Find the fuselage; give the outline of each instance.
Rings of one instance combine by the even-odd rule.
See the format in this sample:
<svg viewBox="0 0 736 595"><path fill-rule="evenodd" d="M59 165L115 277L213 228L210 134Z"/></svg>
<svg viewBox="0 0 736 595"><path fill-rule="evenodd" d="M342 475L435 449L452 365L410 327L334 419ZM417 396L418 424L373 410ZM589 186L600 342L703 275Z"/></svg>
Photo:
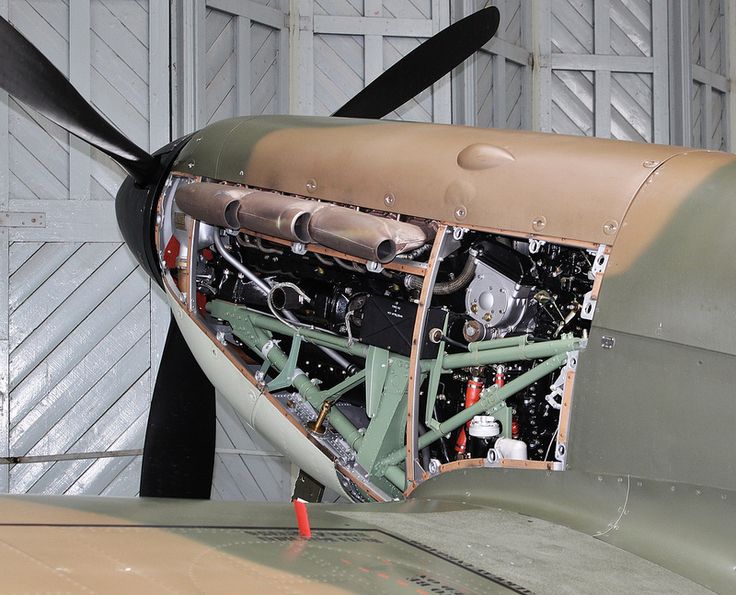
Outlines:
<svg viewBox="0 0 736 595"><path fill-rule="evenodd" d="M728 154L671 147L533 133L418 124L301 117L262 117L225 120L198 131L180 149L150 200L149 226L164 290L187 343L210 380L254 428L318 481L354 496L383 500L407 496L428 478L420 493L438 489L444 496L458 473L474 472L474 497L533 502L524 491L550 473L570 477L568 489L579 489L589 479L614 477L720 491L725 495L736 490L734 422L736 418L736 336L730 330L736 320L736 285L734 280L736 157ZM371 260L322 245L264 234L246 224L221 236L235 246L224 249L272 283L304 284L305 269L288 269L296 262L352 267L350 290L382 273L396 284L411 275L423 277L414 290L380 289L384 296L414 305L410 347L403 353L375 338L354 338L339 325L316 336L273 317L264 304L249 303L242 292L206 294L196 277L206 274L217 225L193 219L175 206L176 186L215 182L247 194L256 190L312 208L339 205L372 217L418 223L436 230L422 256L399 257L376 268ZM468 432L480 414L458 424L464 405L443 415L425 409L427 399L450 399L447 373L462 389L476 373L481 401L501 421L502 437L513 441L518 406L493 396L500 393L499 373L512 382L542 362L551 368L515 396L528 401L530 386L541 402L548 382L558 378L559 393L545 414L555 416L547 453L534 456L529 432L525 433L529 456L451 454L435 465L438 448L456 447L456 431ZM477 259L475 279L441 304L431 288L459 275L460 252L477 249L478 241L507 246L544 271L531 280L511 279L520 292L513 304L519 317L497 324L499 295L476 279L500 270ZM366 364L350 390L362 386L364 424L335 410L343 392L329 398L323 384L310 401L311 360L320 358L294 348L295 337ZM442 336L440 353L428 357L423 336L440 324L431 318L434 303L485 334L476 352L466 334L468 355ZM511 339L543 329L542 312L558 303L572 319L544 341L539 338L505 358L488 356ZM567 302L541 280L553 278L552 254L591 261L571 282ZM328 440L310 426L326 401L333 405L325 414ZM261 267L270 250L283 263L270 274ZM183 248L168 264L164 254L175 235ZM385 355L390 374L379 379L377 363ZM525 488L519 473L541 474ZM556 344L567 330L571 342L562 348ZM530 416L522 422L550 423ZM483 320L476 308L489 307Z"/></svg>

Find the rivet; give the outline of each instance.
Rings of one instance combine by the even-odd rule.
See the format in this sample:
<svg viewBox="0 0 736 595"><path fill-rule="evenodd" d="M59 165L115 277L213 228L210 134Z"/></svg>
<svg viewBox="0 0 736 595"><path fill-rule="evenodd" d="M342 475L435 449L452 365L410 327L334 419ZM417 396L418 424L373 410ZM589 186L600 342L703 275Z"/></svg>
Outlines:
<svg viewBox="0 0 736 595"><path fill-rule="evenodd" d="M390 206L394 204L395 200L395 196L391 193L387 193L384 197L384 203L388 206Z"/></svg>
<svg viewBox="0 0 736 595"><path fill-rule="evenodd" d="M546 226L547 224L547 220L545 216L539 216L532 221L532 227L535 231L539 231L543 230Z"/></svg>
<svg viewBox="0 0 736 595"><path fill-rule="evenodd" d="M464 219L467 215L467 210L464 206L461 206L457 207L454 214L457 219Z"/></svg>
<svg viewBox="0 0 736 595"><path fill-rule="evenodd" d="M604 233L607 235L611 235L615 234L618 230L619 225L617 221L613 220L610 220L604 223L602 228Z"/></svg>
<svg viewBox="0 0 736 595"><path fill-rule="evenodd" d="M317 181L312 178L308 180L307 179L306 186L307 191L312 192L316 191L317 187Z"/></svg>

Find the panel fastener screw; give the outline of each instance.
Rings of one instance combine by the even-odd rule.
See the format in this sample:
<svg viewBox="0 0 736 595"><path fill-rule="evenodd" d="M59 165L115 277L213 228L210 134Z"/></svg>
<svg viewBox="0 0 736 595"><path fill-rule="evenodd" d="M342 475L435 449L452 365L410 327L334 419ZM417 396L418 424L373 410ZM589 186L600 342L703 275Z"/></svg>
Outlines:
<svg viewBox="0 0 736 595"><path fill-rule="evenodd" d="M542 216L539 216L532 221L532 226L535 231L539 231L543 230L546 226L547 225L547 221L546 217Z"/></svg>
<svg viewBox="0 0 736 595"><path fill-rule="evenodd" d="M308 179L306 183L306 189L310 192L314 192L317 188L317 183L315 179Z"/></svg>
<svg viewBox="0 0 736 595"><path fill-rule="evenodd" d="M617 221L613 220L609 220L603 224L603 232L607 235L611 235L615 234L618 230L619 226Z"/></svg>
<svg viewBox="0 0 736 595"><path fill-rule="evenodd" d="M394 204L396 199L395 198L394 194L390 193L389 193L384 196L384 203L388 206L390 206Z"/></svg>
<svg viewBox="0 0 736 595"><path fill-rule="evenodd" d="M455 211L454 213L456 218L459 219L463 219L466 217L467 213L467 209L463 206L459 206Z"/></svg>

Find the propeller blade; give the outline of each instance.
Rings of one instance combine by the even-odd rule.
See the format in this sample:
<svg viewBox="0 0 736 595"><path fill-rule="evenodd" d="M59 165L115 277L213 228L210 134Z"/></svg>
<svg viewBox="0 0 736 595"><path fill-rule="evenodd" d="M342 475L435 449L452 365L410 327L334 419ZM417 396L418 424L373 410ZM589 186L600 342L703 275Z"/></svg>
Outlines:
<svg viewBox="0 0 736 595"><path fill-rule="evenodd" d="M427 40L387 70L364 89L331 115L338 117L381 118L402 105L438 80L469 57L491 39L498 29L501 15L496 7L488 7L474 13L453 24Z"/></svg>
<svg viewBox="0 0 736 595"><path fill-rule="evenodd" d="M121 165L139 182L146 183L157 169L158 160L139 147L102 117L77 91L67 79L48 59L5 19L0 17L0 86L15 98L43 115L56 124L105 153Z"/></svg>
<svg viewBox="0 0 736 595"><path fill-rule="evenodd" d="M172 316L152 399L144 447L140 491L141 497L160 497L209 499L211 490L215 445L215 390L197 363Z"/></svg>

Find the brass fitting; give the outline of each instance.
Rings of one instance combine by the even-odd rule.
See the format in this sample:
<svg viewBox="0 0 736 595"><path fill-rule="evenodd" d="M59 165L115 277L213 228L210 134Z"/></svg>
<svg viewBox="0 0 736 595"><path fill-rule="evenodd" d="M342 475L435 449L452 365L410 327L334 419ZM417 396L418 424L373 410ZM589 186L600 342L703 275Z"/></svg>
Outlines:
<svg viewBox="0 0 736 595"><path fill-rule="evenodd" d="M324 434L325 430L324 422L330 409L332 405L330 401L324 401L322 405L317 418L315 421L308 425L308 429L312 432L319 435Z"/></svg>

